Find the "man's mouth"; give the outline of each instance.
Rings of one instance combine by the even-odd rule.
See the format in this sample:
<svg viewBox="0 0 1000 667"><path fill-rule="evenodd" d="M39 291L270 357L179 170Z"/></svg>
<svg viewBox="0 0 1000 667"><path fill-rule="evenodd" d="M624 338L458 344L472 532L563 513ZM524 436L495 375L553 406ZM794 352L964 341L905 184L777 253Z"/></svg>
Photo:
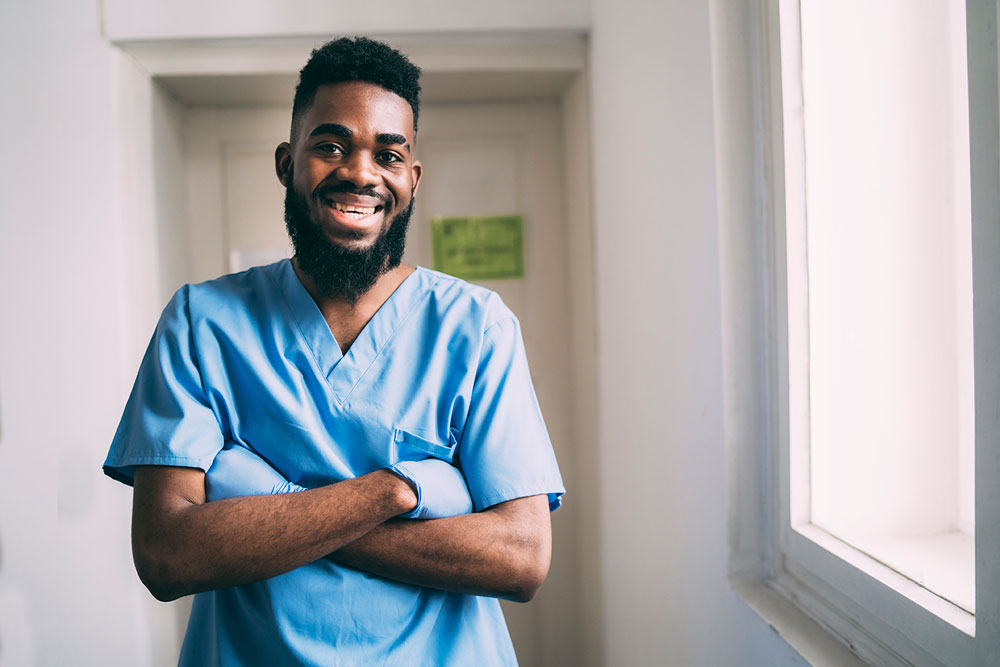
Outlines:
<svg viewBox="0 0 1000 667"><path fill-rule="evenodd" d="M360 221L365 218L383 210L383 205L368 206L339 202L329 198L324 197L322 200L326 206L340 213L343 218L349 221Z"/></svg>
<svg viewBox="0 0 1000 667"><path fill-rule="evenodd" d="M370 215L376 212L377 208L380 208L375 206L369 207L358 206L347 204L343 204L328 200L327 205L343 212L360 216Z"/></svg>

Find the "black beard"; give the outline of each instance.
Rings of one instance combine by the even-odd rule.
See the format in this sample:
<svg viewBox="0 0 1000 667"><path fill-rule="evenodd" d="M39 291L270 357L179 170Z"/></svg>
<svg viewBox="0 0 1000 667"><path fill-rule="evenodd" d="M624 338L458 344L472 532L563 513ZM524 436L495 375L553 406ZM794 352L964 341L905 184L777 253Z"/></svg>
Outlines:
<svg viewBox="0 0 1000 667"><path fill-rule="evenodd" d="M329 298L341 298L353 305L371 288L379 277L400 265L405 248L406 234L413 206L413 197L408 205L391 219L387 229L383 229L373 244L366 249L352 250L343 247L327 238L318 224L312 220L306 198L294 190L290 171L285 196L285 215L286 227L294 249L298 268L309 277L322 296Z"/></svg>

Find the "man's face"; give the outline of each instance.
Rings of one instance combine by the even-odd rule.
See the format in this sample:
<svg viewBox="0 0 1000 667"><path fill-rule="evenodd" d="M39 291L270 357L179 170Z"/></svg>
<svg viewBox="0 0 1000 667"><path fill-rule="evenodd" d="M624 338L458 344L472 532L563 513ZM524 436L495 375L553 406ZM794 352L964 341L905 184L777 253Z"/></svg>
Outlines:
<svg viewBox="0 0 1000 667"><path fill-rule="evenodd" d="M411 157L414 138L412 112L405 99L376 85L360 82L347 82L320 87L311 106L300 117L292 144L282 143L276 151L276 167L279 179L286 188L286 218L301 267L315 279L308 267L301 266L307 248L299 247L305 242L328 246L324 263L351 264L374 252L384 255L386 238L394 222L402 222L404 235L406 221L421 174L421 165ZM370 281L359 275L369 287L378 276L374 274ZM367 257L366 267L379 258Z"/></svg>

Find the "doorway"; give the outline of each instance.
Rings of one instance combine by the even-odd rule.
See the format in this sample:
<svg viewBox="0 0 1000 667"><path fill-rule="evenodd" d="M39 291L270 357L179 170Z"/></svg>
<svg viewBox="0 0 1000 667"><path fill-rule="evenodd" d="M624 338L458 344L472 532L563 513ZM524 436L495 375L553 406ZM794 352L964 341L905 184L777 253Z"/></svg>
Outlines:
<svg viewBox="0 0 1000 667"><path fill-rule="evenodd" d="M445 60L404 50L424 68L421 122L416 151L425 171L412 220L405 262L432 268L430 218L441 216L521 215L524 222L524 278L481 282L498 293L520 319L535 387L568 491L566 505L553 516L553 559L549 579L534 601L526 605L504 604L508 624L521 665L581 664L582 604L585 564L596 511L592 462L596 448L591 394L594 384L592 285L590 246L588 150L576 138L586 130L586 87L583 52L579 44L542 45L561 57L525 57L523 46L512 45L509 62L463 69L461 56ZM282 217L283 188L274 176L273 154L276 144L287 139L291 99L296 79L289 55L274 58L277 72L262 72L258 58L247 72L190 71L190 60L176 55L173 66L161 50L152 59L144 46L133 54L148 71L153 122L149 129L152 220L148 250L157 269L159 306L180 284L203 280L291 254ZM152 643L166 648L182 636L189 606L182 601L151 615ZM304 48L294 67L302 65L309 51ZM177 660L174 651L162 664ZM138 261L136 271L149 268Z"/></svg>

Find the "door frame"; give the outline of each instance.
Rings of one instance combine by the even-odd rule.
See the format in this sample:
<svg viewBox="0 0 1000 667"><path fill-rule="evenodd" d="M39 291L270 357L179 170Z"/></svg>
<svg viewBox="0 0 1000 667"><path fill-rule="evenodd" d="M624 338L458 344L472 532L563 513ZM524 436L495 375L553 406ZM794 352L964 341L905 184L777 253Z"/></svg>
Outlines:
<svg viewBox="0 0 1000 667"><path fill-rule="evenodd" d="M573 395L571 399L573 456L560 461L569 494L576 537L575 588L564 592L561 609L545 610L549 635L536 637L535 652L543 665L567 661L566 649L580 654L569 662L585 665L601 655L601 574L599 533L597 388L594 235L591 201L590 94L588 63L589 44L584 33L556 33L456 35L397 35L381 37L403 51L428 74L439 73L557 73L569 76L557 99L561 124L569 315ZM185 256L188 246L183 147L185 105L163 84L173 77L196 76L231 77L296 74L312 51L328 37L294 39L210 40L171 40L121 43L118 73L119 119L123 137L119 174L127 224L121 244L126 280L129 356L137 364L161 309L178 285L188 281ZM156 648L172 635L183 636L188 604L169 606L149 604L151 643Z"/></svg>

